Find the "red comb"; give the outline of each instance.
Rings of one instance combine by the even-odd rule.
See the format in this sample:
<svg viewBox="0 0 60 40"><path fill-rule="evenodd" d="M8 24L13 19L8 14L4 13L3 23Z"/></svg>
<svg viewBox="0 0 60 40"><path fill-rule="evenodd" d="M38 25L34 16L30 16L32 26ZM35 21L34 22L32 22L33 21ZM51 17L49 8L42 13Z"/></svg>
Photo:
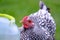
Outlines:
<svg viewBox="0 0 60 40"><path fill-rule="evenodd" d="M27 20L28 16L25 16L22 20L23 22Z"/></svg>

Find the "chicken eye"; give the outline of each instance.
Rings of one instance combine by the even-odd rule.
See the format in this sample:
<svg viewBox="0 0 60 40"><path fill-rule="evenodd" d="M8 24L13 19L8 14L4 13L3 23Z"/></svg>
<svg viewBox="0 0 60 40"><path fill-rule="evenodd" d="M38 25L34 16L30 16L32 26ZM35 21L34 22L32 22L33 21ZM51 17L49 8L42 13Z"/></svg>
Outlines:
<svg viewBox="0 0 60 40"><path fill-rule="evenodd" d="M31 23L33 21L30 20L27 22Z"/></svg>

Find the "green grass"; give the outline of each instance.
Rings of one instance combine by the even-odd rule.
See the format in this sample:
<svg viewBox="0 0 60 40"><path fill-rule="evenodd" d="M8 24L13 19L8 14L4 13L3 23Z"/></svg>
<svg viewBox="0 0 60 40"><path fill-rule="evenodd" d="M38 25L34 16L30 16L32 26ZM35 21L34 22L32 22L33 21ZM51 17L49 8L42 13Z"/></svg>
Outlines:
<svg viewBox="0 0 60 40"><path fill-rule="evenodd" d="M35 12L39 10L39 1L41 0L0 0L0 13L4 13L14 16L16 20L16 24L19 26L20 26L22 25L18 22L26 15L28 15ZM60 34L60 30L59 32L60 28L60 0L43 0L45 4L49 7L50 7L52 16L53 16L56 22L57 27L56 25L57 28L56 33L56 40L60 40L60 36L59 38Z"/></svg>

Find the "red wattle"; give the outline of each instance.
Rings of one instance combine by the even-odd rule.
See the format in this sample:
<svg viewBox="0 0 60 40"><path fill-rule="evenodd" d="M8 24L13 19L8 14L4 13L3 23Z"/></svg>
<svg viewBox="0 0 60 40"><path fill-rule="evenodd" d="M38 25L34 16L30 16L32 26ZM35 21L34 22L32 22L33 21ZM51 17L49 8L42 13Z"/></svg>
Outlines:
<svg viewBox="0 0 60 40"><path fill-rule="evenodd" d="M28 28L28 25L26 24L24 24L24 28Z"/></svg>

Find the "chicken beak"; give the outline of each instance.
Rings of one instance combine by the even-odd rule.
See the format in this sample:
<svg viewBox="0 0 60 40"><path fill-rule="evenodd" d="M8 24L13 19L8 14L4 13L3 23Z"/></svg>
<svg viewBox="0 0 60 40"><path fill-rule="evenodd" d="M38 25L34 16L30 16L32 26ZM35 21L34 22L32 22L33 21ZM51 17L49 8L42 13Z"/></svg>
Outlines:
<svg viewBox="0 0 60 40"><path fill-rule="evenodd" d="M23 23L21 19L20 23Z"/></svg>

